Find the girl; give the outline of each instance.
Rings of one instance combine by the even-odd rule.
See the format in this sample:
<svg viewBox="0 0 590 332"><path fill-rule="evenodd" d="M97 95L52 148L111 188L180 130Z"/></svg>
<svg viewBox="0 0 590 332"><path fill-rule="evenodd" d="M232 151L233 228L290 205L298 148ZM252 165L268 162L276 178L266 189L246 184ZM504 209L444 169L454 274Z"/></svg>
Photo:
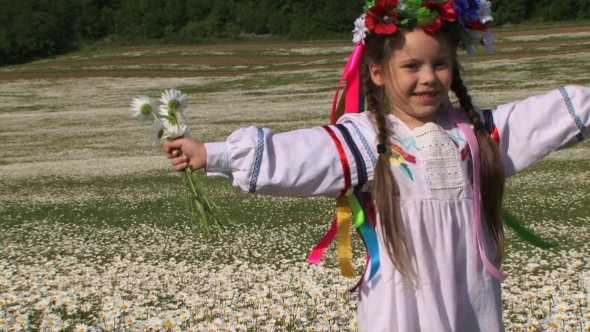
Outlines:
<svg viewBox="0 0 590 332"><path fill-rule="evenodd" d="M252 127L236 131L224 142L202 144L188 138L165 143L165 152L176 170L205 168L208 175L224 176L235 186L247 191L273 195L303 196L324 195L338 198L338 208L347 207L343 197L349 197L350 207L371 197L364 210L369 217L374 206L376 220L368 219L372 227L360 229L369 252L368 275L361 280L358 318L361 331L502 331L500 281L506 278L498 268L504 252L504 235L500 213L505 178L525 169L556 149L590 136L590 89L572 86L498 107L494 112L476 110L462 81L456 52L459 47L467 48L476 28L487 43L491 40L484 24L490 20L485 1L477 8L467 6L468 2L447 0L426 2L413 1L380 0L367 6L367 11L356 23L356 48L347 67L347 89L342 104L346 113L333 125L276 134L267 129ZM448 98L449 90L458 98L458 108L453 107ZM368 112L354 113L364 109L365 99ZM341 255L342 263L346 266L346 255Z"/></svg>

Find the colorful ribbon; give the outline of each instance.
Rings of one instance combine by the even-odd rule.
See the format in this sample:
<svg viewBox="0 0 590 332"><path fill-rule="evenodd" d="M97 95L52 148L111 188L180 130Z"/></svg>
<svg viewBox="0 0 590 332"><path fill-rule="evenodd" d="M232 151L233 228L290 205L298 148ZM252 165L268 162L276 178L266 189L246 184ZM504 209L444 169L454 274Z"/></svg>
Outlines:
<svg viewBox="0 0 590 332"><path fill-rule="evenodd" d="M360 232L364 241L365 246L367 250L370 267L369 282L374 277L380 265L378 239L374 228L369 221L369 215L368 211L364 211L359 202L363 200L358 193L354 195L349 195L349 203L355 216L355 222L354 227L359 229ZM365 206L365 210L369 210L370 207ZM372 204L370 200L368 204Z"/></svg>
<svg viewBox="0 0 590 332"><path fill-rule="evenodd" d="M368 281L373 279L380 267L379 248L378 240L376 232L374 228L374 218L371 199L369 194L363 193L357 193L346 196L342 196L337 199L337 216L333 221L329 230L314 248L307 258L308 262L315 264L319 264L327 248L334 239L337 238L337 249L340 269L342 274L346 276L354 276L352 265L352 255L350 237L351 232L350 223L354 219L353 228L358 229L361 234L364 243L367 250L367 262L363 276L363 278L370 266ZM353 289L357 289L363 279L362 277L358 284Z"/></svg>
<svg viewBox="0 0 590 332"><path fill-rule="evenodd" d="M307 257L308 262L312 264L319 264L324 253L327 248L336 236L337 232L337 218L335 217L333 221L329 230L322 238Z"/></svg>
<svg viewBox="0 0 590 332"><path fill-rule="evenodd" d="M352 264L351 230L350 227L352 214L351 209L345 196L337 197L337 224L338 222L337 231L337 253L341 274L347 277L354 277L354 270Z"/></svg>
<svg viewBox="0 0 590 332"><path fill-rule="evenodd" d="M362 53L364 49L364 44L357 45L349 57L347 63L337 87L333 101L330 123L335 124L342 112L347 113L358 113L364 111L364 99L361 95L362 93L360 81L360 68ZM346 85L345 92L343 96L344 100L344 109L339 112L337 110L339 92L342 84L346 79Z"/></svg>
<svg viewBox="0 0 590 332"><path fill-rule="evenodd" d="M359 287L369 266L370 270L369 281L374 277L380 267L378 239L375 230L374 212L372 208L372 201L369 194L357 192L346 196L347 190L351 187L350 171L346 155L341 144L329 126L323 126L332 138L336 146L342 162L345 186L337 200L337 210L336 215L329 230L317 244L307 258L310 263L318 264L330 243L336 238L338 259L341 272L344 276L354 276L354 271L352 265L351 224L354 219L353 228L359 231L367 250L367 261L363 275L355 289ZM330 123L335 124L338 118L345 113L359 113L364 111L364 97L360 80L360 68L362 52L364 48L364 44L360 44L355 47L349 58L336 90L333 102ZM340 101L338 99L341 86L346 80L346 87Z"/></svg>

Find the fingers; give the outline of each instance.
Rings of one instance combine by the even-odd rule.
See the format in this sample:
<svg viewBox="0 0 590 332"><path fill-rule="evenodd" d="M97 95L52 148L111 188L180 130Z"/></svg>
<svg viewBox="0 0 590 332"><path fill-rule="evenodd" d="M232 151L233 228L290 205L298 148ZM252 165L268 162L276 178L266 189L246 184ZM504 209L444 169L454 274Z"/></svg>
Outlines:
<svg viewBox="0 0 590 332"><path fill-rule="evenodd" d="M203 144L202 144L190 139L179 139L165 142L163 147L165 154L169 159L175 170L180 171L184 170L190 166L194 171L204 167L205 165L204 159L206 156Z"/></svg>
<svg viewBox="0 0 590 332"><path fill-rule="evenodd" d="M188 166L188 160L187 156L183 155L182 155L178 157L174 157L170 158L170 162L175 170L177 171L181 171L187 168Z"/></svg>
<svg viewBox="0 0 590 332"><path fill-rule="evenodd" d="M184 143L182 139L177 139L179 140L174 140L165 142L164 145L164 151L165 153L169 158L173 157L177 157L181 152L180 152Z"/></svg>

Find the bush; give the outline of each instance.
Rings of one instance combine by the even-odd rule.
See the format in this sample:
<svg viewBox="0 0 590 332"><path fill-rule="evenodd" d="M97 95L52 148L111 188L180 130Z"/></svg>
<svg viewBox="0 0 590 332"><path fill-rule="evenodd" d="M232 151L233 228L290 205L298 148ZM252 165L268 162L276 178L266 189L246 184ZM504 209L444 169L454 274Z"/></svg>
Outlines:
<svg viewBox="0 0 590 332"><path fill-rule="evenodd" d="M218 23L215 20L209 19L202 21L192 21L182 28L180 32L181 37L182 41L187 42L199 42L204 39L209 38L215 35Z"/></svg>

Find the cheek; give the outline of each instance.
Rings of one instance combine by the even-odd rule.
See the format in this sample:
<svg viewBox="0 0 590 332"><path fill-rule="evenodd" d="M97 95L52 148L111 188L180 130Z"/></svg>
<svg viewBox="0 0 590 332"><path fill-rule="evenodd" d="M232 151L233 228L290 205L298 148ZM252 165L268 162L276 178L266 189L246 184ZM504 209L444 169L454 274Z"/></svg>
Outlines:
<svg viewBox="0 0 590 332"><path fill-rule="evenodd" d="M403 73L396 76L396 81L392 82L395 90L398 91L414 90L415 86L418 84L418 80L416 76L411 73Z"/></svg>
<svg viewBox="0 0 590 332"><path fill-rule="evenodd" d="M452 79L452 71L451 69L447 69L440 72L439 73L439 79L443 86L447 87L448 88L450 87Z"/></svg>

